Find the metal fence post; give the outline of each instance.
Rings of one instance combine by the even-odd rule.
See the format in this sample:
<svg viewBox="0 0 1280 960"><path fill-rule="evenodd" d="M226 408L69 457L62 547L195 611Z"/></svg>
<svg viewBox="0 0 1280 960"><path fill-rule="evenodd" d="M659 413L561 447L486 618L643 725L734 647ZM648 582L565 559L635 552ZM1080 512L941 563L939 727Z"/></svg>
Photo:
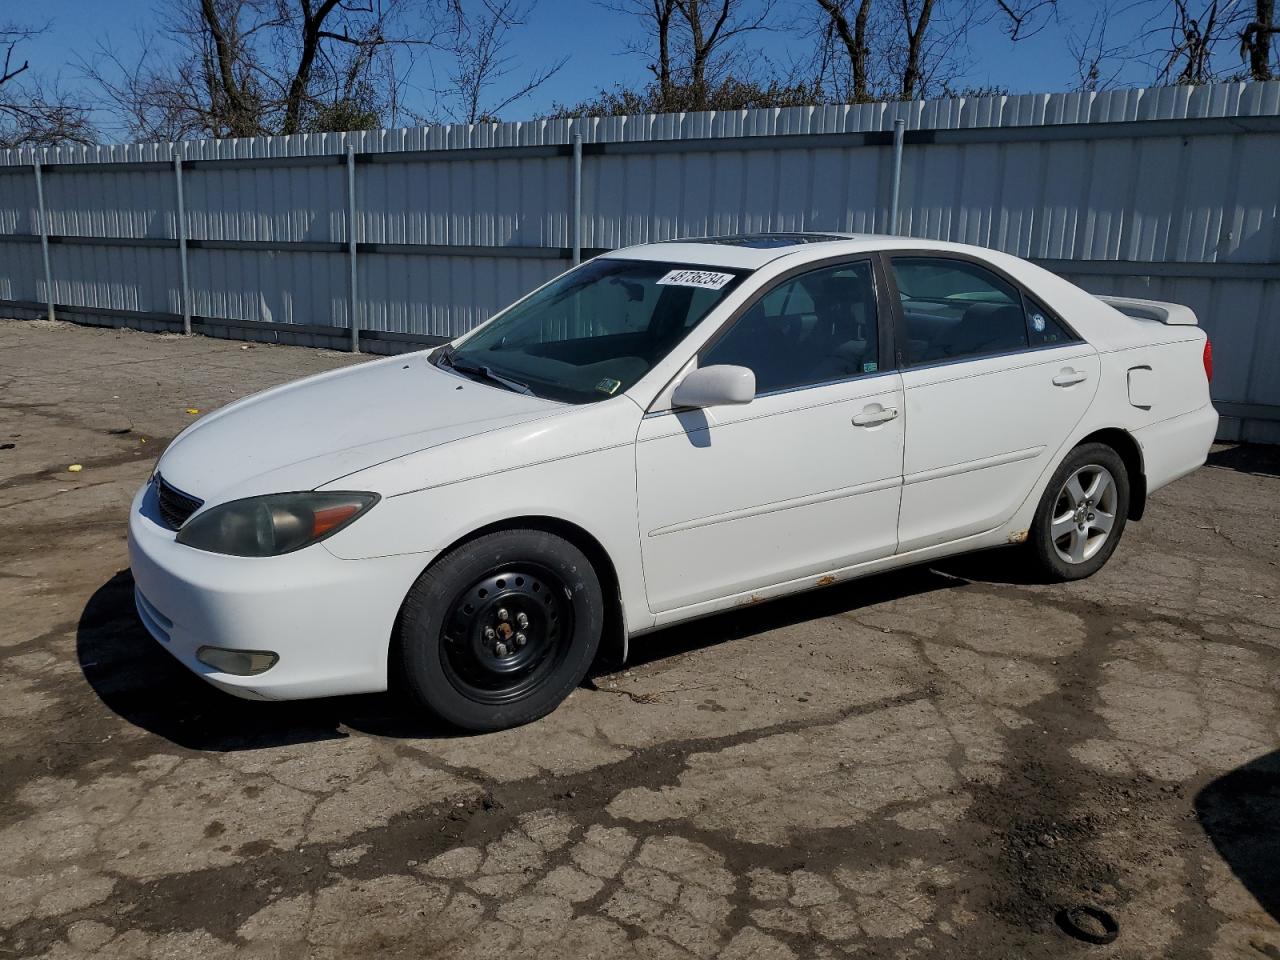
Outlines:
<svg viewBox="0 0 1280 960"><path fill-rule="evenodd" d="M39 227L46 289L46 301L49 321L56 319L55 312L48 235L47 213L43 190L41 165L44 152L43 147L38 155L33 153L33 166L37 198Z"/></svg>
<svg viewBox="0 0 1280 960"><path fill-rule="evenodd" d="M175 151L173 158L176 189L176 229L179 245L181 280L181 300L183 320L183 332L187 335L192 334L192 313L189 280L187 242L187 229L185 217L185 205L182 166L183 162L180 153Z"/></svg>
<svg viewBox="0 0 1280 960"><path fill-rule="evenodd" d="M893 138L893 165L891 186L890 233L895 235L899 233L899 225L900 213L899 209L902 161L905 126L905 119L896 119L894 123Z"/></svg>
<svg viewBox="0 0 1280 960"><path fill-rule="evenodd" d="M582 137L580 133L575 133L573 141L573 182L572 263L574 267L581 263L581 246L582 231L581 208L582 180Z"/></svg>
<svg viewBox="0 0 1280 960"><path fill-rule="evenodd" d="M349 261L349 273L350 350L354 353L359 353L359 326L357 312L358 305L356 219L355 166L355 153L353 144L348 141L346 155L347 191L348 206L346 227Z"/></svg>

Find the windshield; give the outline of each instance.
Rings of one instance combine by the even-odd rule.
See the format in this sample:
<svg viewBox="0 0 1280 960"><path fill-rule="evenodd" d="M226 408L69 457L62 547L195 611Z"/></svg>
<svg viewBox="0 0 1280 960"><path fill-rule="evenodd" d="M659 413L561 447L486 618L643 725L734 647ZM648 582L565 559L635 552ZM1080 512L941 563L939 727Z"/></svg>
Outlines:
<svg viewBox="0 0 1280 960"><path fill-rule="evenodd" d="M577 404L602 400L628 389L674 348L746 275L741 271L668 263L604 258L593 261L567 273L507 311L456 348L437 353L435 362L499 387Z"/></svg>

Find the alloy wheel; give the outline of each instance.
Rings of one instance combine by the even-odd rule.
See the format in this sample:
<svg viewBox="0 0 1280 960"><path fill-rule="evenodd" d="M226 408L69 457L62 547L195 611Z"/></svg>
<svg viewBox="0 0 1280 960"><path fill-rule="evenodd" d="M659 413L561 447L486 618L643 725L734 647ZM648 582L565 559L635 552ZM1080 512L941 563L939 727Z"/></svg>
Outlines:
<svg viewBox="0 0 1280 960"><path fill-rule="evenodd" d="M1114 476L1105 466L1090 464L1081 467L1071 474L1059 492L1052 515L1050 538L1059 557L1066 563L1079 564L1088 561L1102 549L1110 536L1115 523L1118 498L1118 489Z"/></svg>

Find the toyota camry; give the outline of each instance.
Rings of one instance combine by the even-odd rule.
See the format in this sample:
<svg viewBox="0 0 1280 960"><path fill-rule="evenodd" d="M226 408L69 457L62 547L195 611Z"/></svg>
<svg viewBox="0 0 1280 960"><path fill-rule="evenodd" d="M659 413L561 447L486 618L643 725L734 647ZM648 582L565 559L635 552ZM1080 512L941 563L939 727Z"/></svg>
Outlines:
<svg viewBox="0 0 1280 960"><path fill-rule="evenodd" d="M682 620L948 555L1014 543L1052 581L1088 577L1104 565L1153 492L1204 463L1219 419L1210 403L1211 347L1191 310L1175 304L1094 296L1024 259L971 246L888 236L768 234L645 244L606 254L562 274L470 332L440 347L332 371L242 399L193 424L168 447L131 508L129 542L137 608L148 631L189 669L228 693L265 700L404 689L428 712L464 730L494 730L546 715L582 681L604 637L622 643Z"/></svg>

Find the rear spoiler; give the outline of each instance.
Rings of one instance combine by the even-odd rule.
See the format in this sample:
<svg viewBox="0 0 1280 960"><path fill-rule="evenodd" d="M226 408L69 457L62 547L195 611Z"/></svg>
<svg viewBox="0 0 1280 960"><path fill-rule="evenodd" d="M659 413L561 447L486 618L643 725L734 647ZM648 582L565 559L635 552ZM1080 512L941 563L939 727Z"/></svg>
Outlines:
<svg viewBox="0 0 1280 960"><path fill-rule="evenodd" d="M1142 299L1114 296L1097 296L1096 298L1124 314L1131 317L1159 322L1168 325L1198 325L1198 320L1193 310L1185 305Z"/></svg>

